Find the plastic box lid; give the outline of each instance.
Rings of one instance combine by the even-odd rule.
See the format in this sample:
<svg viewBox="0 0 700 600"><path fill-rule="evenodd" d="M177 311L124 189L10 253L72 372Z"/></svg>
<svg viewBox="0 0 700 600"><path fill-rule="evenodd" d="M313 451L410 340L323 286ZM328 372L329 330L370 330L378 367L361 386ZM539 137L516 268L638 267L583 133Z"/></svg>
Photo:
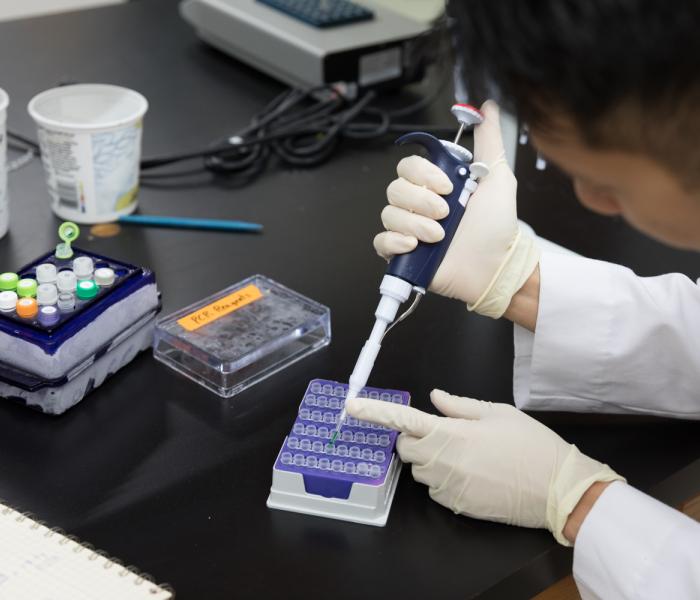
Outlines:
<svg viewBox="0 0 700 600"><path fill-rule="evenodd" d="M331 338L330 309L262 275L254 275L159 320L156 326L154 345L155 358L222 397L230 397L236 394L317 350L329 344Z"/></svg>

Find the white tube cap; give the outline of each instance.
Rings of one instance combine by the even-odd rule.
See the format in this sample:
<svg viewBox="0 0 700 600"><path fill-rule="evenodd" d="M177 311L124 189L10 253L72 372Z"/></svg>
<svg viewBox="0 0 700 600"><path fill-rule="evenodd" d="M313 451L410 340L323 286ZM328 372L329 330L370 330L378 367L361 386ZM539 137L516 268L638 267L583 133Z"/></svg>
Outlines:
<svg viewBox="0 0 700 600"><path fill-rule="evenodd" d="M0 311L5 312L10 312L15 310L18 299L16 292L12 291L2 291L0 294Z"/></svg>
<svg viewBox="0 0 700 600"><path fill-rule="evenodd" d="M45 263L37 266L36 271L36 279L39 284L48 283L55 283L57 278L57 270L55 264Z"/></svg>
<svg viewBox="0 0 700 600"><path fill-rule="evenodd" d="M64 292L74 293L76 289L77 285L77 277L73 271L66 270L58 272L56 279L56 283L59 291Z"/></svg>
<svg viewBox="0 0 700 600"><path fill-rule="evenodd" d="M103 287L107 287L113 285L115 278L115 273L113 269L106 267L102 267L94 270L94 279L97 285Z"/></svg>
<svg viewBox="0 0 700 600"><path fill-rule="evenodd" d="M56 286L52 283L42 283L37 288L37 302L39 306L53 305L56 304L58 297L58 291Z"/></svg>
<svg viewBox="0 0 700 600"><path fill-rule="evenodd" d="M91 279L93 273L94 267L94 263L91 257L85 256L81 256L73 260L73 270L75 274L78 279Z"/></svg>

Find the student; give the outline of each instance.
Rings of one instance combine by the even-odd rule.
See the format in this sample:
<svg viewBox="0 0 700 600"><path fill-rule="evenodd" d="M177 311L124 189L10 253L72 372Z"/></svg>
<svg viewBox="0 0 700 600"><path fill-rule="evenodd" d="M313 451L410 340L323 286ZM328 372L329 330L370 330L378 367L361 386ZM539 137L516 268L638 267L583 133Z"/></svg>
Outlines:
<svg viewBox="0 0 700 600"><path fill-rule="evenodd" d="M583 205L605 215L619 215L646 234L677 248L700 249L700 2L681 2L670 5L649 0L462 0L452 4L469 88L493 92L529 125L532 142L545 157L572 177L576 193ZM569 254L541 252L536 241L517 225L516 181L504 159L496 104L488 101L483 107L486 121L475 129L475 158L491 168L472 198L430 290L466 303L469 310L495 318L504 316L515 322L514 396L517 407L529 409L641 413L700 419L700 288L679 273L643 279L624 267ZM346 403L351 415L402 430L397 449L403 460L412 463L413 478L429 486L430 497L459 514L517 525L548 528L560 543L574 546L574 575L583 598L700 598L700 524L632 488L610 468L586 456L543 425L512 406L456 397L435 389L430 398L444 418L401 406L353 398ZM375 238L375 250L386 259L414 248L418 241L437 242L444 235L436 221L448 213L441 195L452 191L448 178L427 160L414 156L398 163L398 178L389 185L382 220L386 230Z"/></svg>

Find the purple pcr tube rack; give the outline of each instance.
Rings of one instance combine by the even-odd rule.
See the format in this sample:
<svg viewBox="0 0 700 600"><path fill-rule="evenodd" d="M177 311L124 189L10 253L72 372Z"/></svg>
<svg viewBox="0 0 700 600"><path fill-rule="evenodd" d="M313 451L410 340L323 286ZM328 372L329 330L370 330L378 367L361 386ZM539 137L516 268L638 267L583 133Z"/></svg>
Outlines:
<svg viewBox="0 0 700 600"><path fill-rule="evenodd" d="M334 446L330 445L330 438L343 407L348 385L316 378L310 382L298 411L296 420L279 453L273 468L273 480L267 507L367 524L382 526L386 524L401 467L401 463L394 451L397 431L349 417ZM367 387L358 395L376 400L409 405L411 395L401 391Z"/></svg>

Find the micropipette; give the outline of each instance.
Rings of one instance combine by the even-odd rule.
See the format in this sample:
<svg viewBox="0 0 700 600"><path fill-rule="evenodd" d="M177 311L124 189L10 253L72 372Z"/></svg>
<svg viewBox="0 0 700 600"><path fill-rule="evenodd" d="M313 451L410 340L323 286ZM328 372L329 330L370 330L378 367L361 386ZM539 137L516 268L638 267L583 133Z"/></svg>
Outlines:
<svg viewBox="0 0 700 600"><path fill-rule="evenodd" d="M399 137L396 144L418 143L427 150L430 160L444 172L453 184L453 191L444 197L449 206L449 215L439 221L445 232L443 240L436 243L420 243L412 252L395 256L391 261L380 286L381 299L375 312L375 324L361 351L349 380L349 386L346 399L355 398L366 384L381 347L381 342L390 329L411 314L424 294L445 255L465 210L470 197L477 188L477 181L488 174L488 166L482 163L472 162L473 156L468 150L458 144L465 127L477 125L483 121L483 115L479 110L468 104L456 104L450 109L460 124L454 141L440 140L425 132L412 132ZM330 441L334 445L347 416L347 410L343 408ZM416 294L413 304L394 322L400 305L408 299L413 290Z"/></svg>

